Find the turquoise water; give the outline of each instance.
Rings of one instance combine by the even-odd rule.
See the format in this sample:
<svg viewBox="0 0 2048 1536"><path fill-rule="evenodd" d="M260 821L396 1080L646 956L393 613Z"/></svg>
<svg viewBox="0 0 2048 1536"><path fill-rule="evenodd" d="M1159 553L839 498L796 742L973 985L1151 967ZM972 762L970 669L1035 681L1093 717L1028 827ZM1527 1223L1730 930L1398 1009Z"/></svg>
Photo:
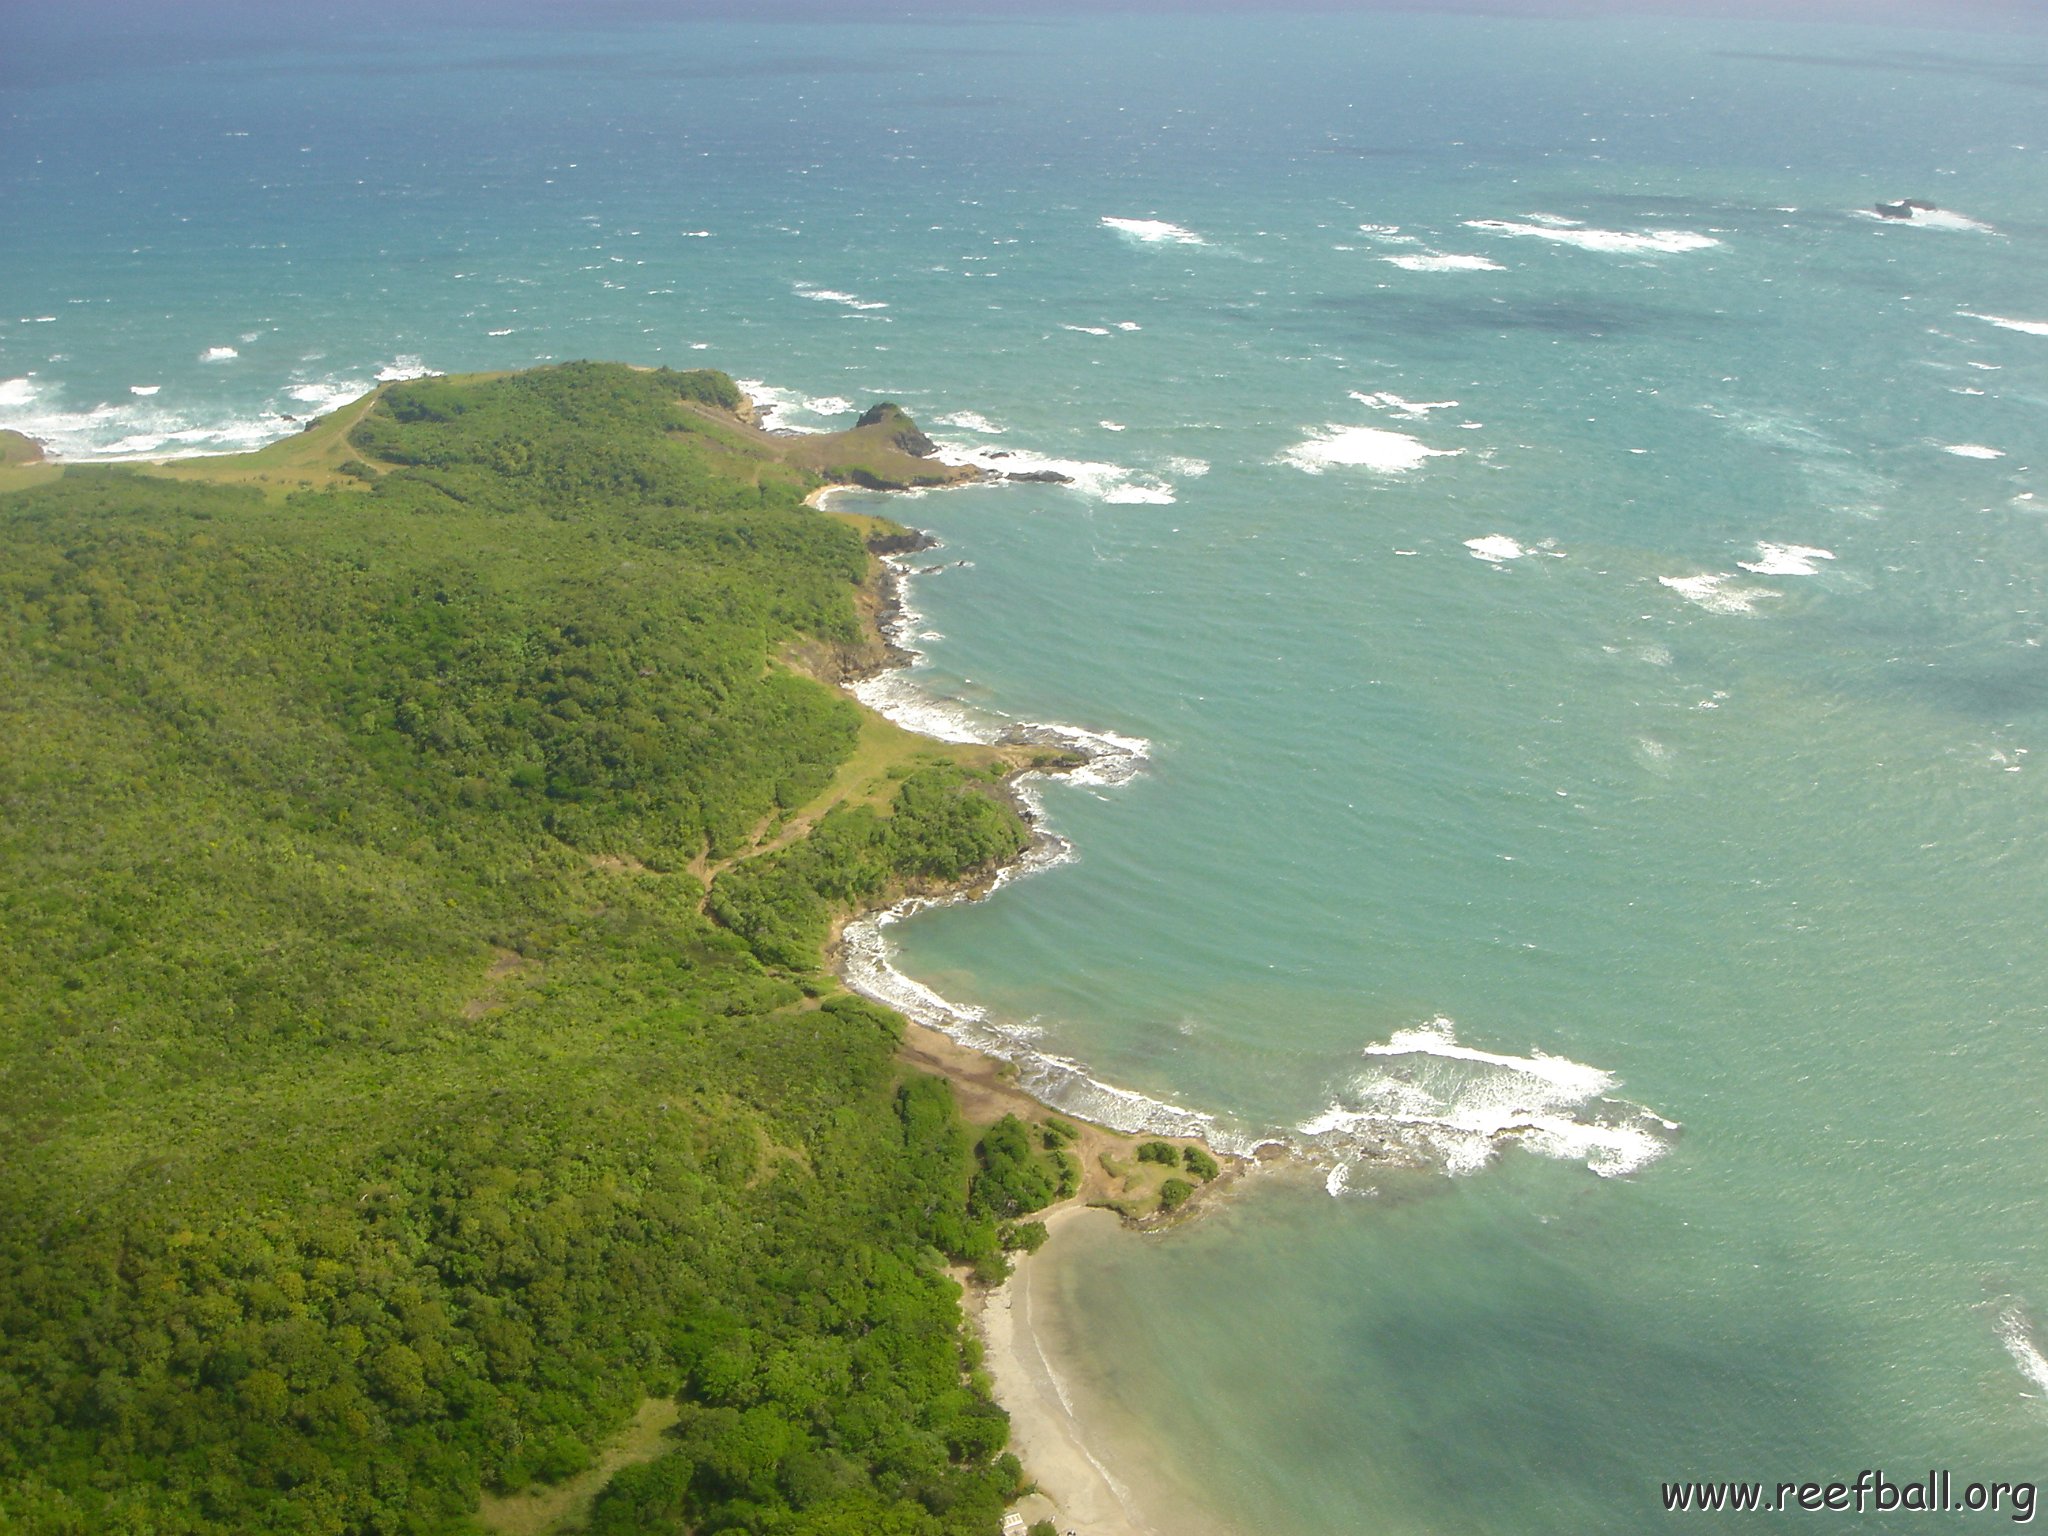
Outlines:
<svg viewBox="0 0 2048 1536"><path fill-rule="evenodd" d="M108 50L38 31L9 67L0 418L77 453L195 451L261 440L385 373L596 355L730 369L814 429L881 395L901 399L950 444L1077 465L1077 486L970 489L891 504L946 542L915 585L918 696L958 725L1066 721L1148 744L1130 782L1042 789L1074 857L997 895L892 927L900 971L1103 1081L1300 1145L1313 1163L1160 1240L1074 1241L1035 1260L1063 1296L1059 1363L1136 1488L1170 1480L1237 1532L1629 1531L1658 1523L1663 1479L2039 1476L2048 1457L2048 1249L2042 1236L2048 963L2042 961L2048 358L2041 33L1426 16L1035 19L985 25L548 22L424 31L370 8L348 27L263 16ZM1855 212L1905 195L1966 216L1903 228ZM1917 1516L1813 1516L1844 1530L1910 1530Z"/></svg>

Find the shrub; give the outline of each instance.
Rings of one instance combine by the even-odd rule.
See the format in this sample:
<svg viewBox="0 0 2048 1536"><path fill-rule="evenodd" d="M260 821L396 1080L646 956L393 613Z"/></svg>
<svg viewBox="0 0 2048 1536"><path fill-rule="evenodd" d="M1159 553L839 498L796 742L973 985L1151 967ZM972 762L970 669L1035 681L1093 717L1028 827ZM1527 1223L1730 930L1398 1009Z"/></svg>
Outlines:
<svg viewBox="0 0 2048 1536"><path fill-rule="evenodd" d="M1194 1186L1179 1178L1169 1178L1162 1184L1160 1192L1160 1210L1171 1212L1186 1202L1194 1192Z"/></svg>
<svg viewBox="0 0 2048 1536"><path fill-rule="evenodd" d="M1138 1161L1156 1163L1171 1167L1179 1165L1179 1157L1177 1151L1169 1142L1155 1140L1142 1143L1137 1150Z"/></svg>
<svg viewBox="0 0 2048 1536"><path fill-rule="evenodd" d="M1190 1145L1183 1149L1182 1160L1184 1168L1204 1183L1218 1176L1220 1168L1216 1160L1204 1149Z"/></svg>

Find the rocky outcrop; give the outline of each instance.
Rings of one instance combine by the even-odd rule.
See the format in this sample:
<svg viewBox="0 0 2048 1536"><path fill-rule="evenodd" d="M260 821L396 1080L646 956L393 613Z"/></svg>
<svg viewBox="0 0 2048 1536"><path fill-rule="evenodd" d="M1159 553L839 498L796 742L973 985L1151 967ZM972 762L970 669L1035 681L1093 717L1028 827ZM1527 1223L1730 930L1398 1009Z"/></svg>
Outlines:
<svg viewBox="0 0 2048 1536"><path fill-rule="evenodd" d="M1875 211L1880 218L1909 221L1918 213L1939 211L1936 204L1916 199L1905 199L1890 203L1880 202L1874 205Z"/></svg>
<svg viewBox="0 0 2048 1536"><path fill-rule="evenodd" d="M892 402L880 402L861 415L854 430L881 428L885 430L890 444L913 457L928 458L936 454L938 446L921 431L901 407Z"/></svg>

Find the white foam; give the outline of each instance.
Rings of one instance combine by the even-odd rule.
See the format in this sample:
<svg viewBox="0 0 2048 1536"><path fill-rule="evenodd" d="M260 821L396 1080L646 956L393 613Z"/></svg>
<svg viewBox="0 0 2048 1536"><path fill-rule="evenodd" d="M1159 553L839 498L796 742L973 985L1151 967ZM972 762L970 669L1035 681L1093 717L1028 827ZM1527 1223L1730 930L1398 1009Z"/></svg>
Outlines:
<svg viewBox="0 0 2048 1536"><path fill-rule="evenodd" d="M1817 561L1831 561L1836 558L1832 552L1815 547L1759 542L1757 560L1737 563L1741 568L1762 575L1789 576L1808 576L1818 574Z"/></svg>
<svg viewBox="0 0 2048 1536"><path fill-rule="evenodd" d="M1975 312L1962 311L1957 313L1962 317L1978 319L1994 326L2020 333L2039 336L2048 336L2048 321L2023 320ZM1975 366L1991 369L1997 365L1971 364Z"/></svg>
<svg viewBox="0 0 2048 1536"><path fill-rule="evenodd" d="M984 444L940 439L940 460L945 463L970 465L999 474L1057 473L1067 478L1069 490L1109 504L1171 505L1175 499L1174 486L1163 478L1109 462L1057 458L1023 449L994 448Z"/></svg>
<svg viewBox="0 0 2048 1536"><path fill-rule="evenodd" d="M1523 557L1527 552L1517 539L1504 535L1491 535L1464 540L1464 545L1475 558L1497 565Z"/></svg>
<svg viewBox="0 0 2048 1536"><path fill-rule="evenodd" d="M286 392L291 400L311 408L310 415L319 416L361 397L374 387L366 381L338 378L331 378L326 380L295 385Z"/></svg>
<svg viewBox="0 0 2048 1536"><path fill-rule="evenodd" d="M1433 457L1454 456L1463 450L1434 450L1408 434L1375 428L1332 424L1310 431L1310 436L1282 453L1276 460L1311 474L1320 474L1332 467L1364 467L1381 473L1398 474L1413 470Z"/></svg>
<svg viewBox="0 0 2048 1536"><path fill-rule="evenodd" d="M1781 595L1771 589L1728 586L1734 573L1715 573L1684 577L1658 577L1660 584L1710 612L1722 614L1736 614L1752 612L1758 600Z"/></svg>
<svg viewBox="0 0 2048 1536"><path fill-rule="evenodd" d="M239 354L236 348L229 346L213 346L200 353L199 361L205 363L222 362L238 358Z"/></svg>
<svg viewBox="0 0 2048 1536"><path fill-rule="evenodd" d="M1675 254L1707 249L1722 244L1717 238L1688 231L1674 230L1620 231L1587 228L1548 216L1532 215L1528 221L1492 220L1466 220L1468 227L1509 236L1538 238L1600 253Z"/></svg>
<svg viewBox="0 0 2048 1536"><path fill-rule="evenodd" d="M153 397L160 392L161 385L130 385L129 389L131 394L143 398Z"/></svg>
<svg viewBox="0 0 2048 1536"><path fill-rule="evenodd" d="M982 415L971 411L960 411L934 418L935 424L995 435L1003 434L1007 429Z"/></svg>
<svg viewBox="0 0 2048 1536"><path fill-rule="evenodd" d="M1857 217L1888 225L1933 229L1954 232L1997 233L1991 225L1950 210L1942 209L1909 209L1906 217L1892 217L1880 214L1873 209L1861 208L1853 210Z"/></svg>
<svg viewBox="0 0 2048 1536"><path fill-rule="evenodd" d="M60 403L61 391L31 376L0 381L0 425L37 439L54 458L80 461L188 457L249 450L290 434L298 425L290 416L268 410L250 418L206 423L164 409L145 398L130 395L117 402L103 401L85 409L64 409Z"/></svg>
<svg viewBox="0 0 2048 1536"><path fill-rule="evenodd" d="M838 429L826 418L843 417L854 412L853 402L843 397L833 396L812 397L770 385L760 380L741 379L735 381L755 409L760 426L771 432L802 433L821 433Z"/></svg>
<svg viewBox="0 0 2048 1536"><path fill-rule="evenodd" d="M1297 1128L1310 1150L1343 1163L1363 1155L1423 1161L1453 1175L1471 1174L1486 1166L1503 1146L1514 1145L1552 1159L1579 1162L1603 1178L1627 1175L1645 1167L1665 1153L1678 1127L1641 1106L1612 1097L1618 1080L1602 1069L1535 1050L1525 1057L1481 1050L1459 1044L1452 1020L1439 1017L1418 1028L1397 1031L1386 1043L1367 1046L1362 1054L1376 1064L1346 1085L1325 1111Z"/></svg>
<svg viewBox="0 0 2048 1536"><path fill-rule="evenodd" d="M1115 329L1125 332L1136 332L1142 329L1138 323L1129 321L1116 322Z"/></svg>
<svg viewBox="0 0 2048 1536"><path fill-rule="evenodd" d="M1187 478L1199 478L1209 473L1211 467L1208 462L1197 458L1174 456L1165 460L1165 467L1169 472Z"/></svg>
<svg viewBox="0 0 2048 1536"><path fill-rule="evenodd" d="M487 335L492 338L500 338L514 334L514 328L503 328L499 329L488 330Z"/></svg>
<svg viewBox="0 0 2048 1536"><path fill-rule="evenodd" d="M890 306L885 302L864 300L853 294L836 290L820 288L806 282L798 282L793 285L793 291L799 296L816 301L839 304L853 310L863 312L884 310Z"/></svg>
<svg viewBox="0 0 2048 1536"><path fill-rule="evenodd" d="M1075 333L1106 337L1112 334L1109 328L1098 326L1086 326L1062 323L1060 329Z"/></svg>
<svg viewBox="0 0 2048 1536"><path fill-rule="evenodd" d="M1189 245L1203 245L1207 243L1201 236L1181 226L1160 220L1120 218L1104 216L1100 221L1101 225L1140 243L1149 244L1167 243Z"/></svg>
<svg viewBox="0 0 2048 1536"><path fill-rule="evenodd" d="M391 362L380 368L374 376L378 383L401 382L427 377L440 376L440 371L427 366L418 355L400 355Z"/></svg>
<svg viewBox="0 0 2048 1536"><path fill-rule="evenodd" d="M1402 269L1415 272L1493 271L1506 270L1502 264L1479 255L1433 252L1423 252L1384 256L1378 259Z"/></svg>
<svg viewBox="0 0 2048 1536"><path fill-rule="evenodd" d="M2006 456L2004 451L1980 444L1943 445L1942 451L1954 456L1979 460L1996 460Z"/></svg>
<svg viewBox="0 0 2048 1536"><path fill-rule="evenodd" d="M2048 1360L2037 1343L2024 1313L2017 1303L2006 1305L2000 1314L1998 1328L2001 1340L2023 1375L2038 1393L2048 1397Z"/></svg>
<svg viewBox="0 0 2048 1536"><path fill-rule="evenodd" d="M1106 431L1121 433L1127 430L1127 425L1110 420L1104 419L1097 424Z"/></svg>
<svg viewBox="0 0 2048 1536"><path fill-rule="evenodd" d="M1392 411L1401 416L1411 419L1424 419L1432 411L1458 407L1459 401L1417 402L1408 400L1390 391L1371 393L1352 391L1349 397L1373 408Z"/></svg>

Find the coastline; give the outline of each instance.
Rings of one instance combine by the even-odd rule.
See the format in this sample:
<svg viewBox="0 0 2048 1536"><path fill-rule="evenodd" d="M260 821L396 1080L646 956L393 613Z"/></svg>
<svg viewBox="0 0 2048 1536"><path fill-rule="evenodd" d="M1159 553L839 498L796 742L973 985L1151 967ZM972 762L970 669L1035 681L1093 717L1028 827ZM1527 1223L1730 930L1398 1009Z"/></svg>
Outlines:
<svg viewBox="0 0 2048 1536"><path fill-rule="evenodd" d="M977 1010L957 1008L897 971L888 962L885 926L930 906L985 899L1013 878L1066 861L1066 842L1048 830L1028 784L1035 777L1088 772L1107 754L1086 747L1113 741L1120 750L1114 783L1128 778L1143 761L1143 745L1064 727L1025 725L992 744L1041 748L1036 758L1018 761L1002 779L1004 791L1033 833L1031 844L1012 861L948 889L903 898L834 923L827 959L847 988L893 1008L906 1020L897 1058L906 1068L945 1079L968 1125L981 1128L1011 1114L1027 1121L1057 1114L1078 1132L1071 1147L1083 1171L1077 1192L1037 1213L1051 1240L1078 1225L1110 1223L1154 1230L1191 1219L1262 1163L1287 1155L1279 1142L1235 1146L1207 1116L1099 1083L1075 1064L1034 1051L1020 1062ZM1070 1536L1157 1536L1158 1528L1141 1513L1132 1491L1090 1447L1092 1436L1049 1355L1042 1320L1057 1302L1039 1281L1040 1255L1018 1254L1008 1278L991 1289L963 1280L963 1315L980 1342L993 1397L1010 1417L1012 1447L1034 1488L1012 1507L1028 1524L1047 1519ZM869 643L835 680L866 708L890 718L861 684L908 671L918 657L899 632L906 614L906 572L891 558L935 547L936 539L918 530L884 534L877 519L864 530L873 565L859 604ZM1176 1210L1138 1213L1119 1197L1117 1168L1140 1167L1134 1151L1140 1139L1201 1148L1220 1169ZM1137 1125L1115 1125L1073 1103L1075 1084L1143 1109ZM804 504L829 514L835 493L867 487L831 483L807 494ZM1045 765L1045 746L1065 749L1064 765ZM951 1031L927 1021L950 1015ZM1161 1110L1173 1124L1155 1124Z"/></svg>

